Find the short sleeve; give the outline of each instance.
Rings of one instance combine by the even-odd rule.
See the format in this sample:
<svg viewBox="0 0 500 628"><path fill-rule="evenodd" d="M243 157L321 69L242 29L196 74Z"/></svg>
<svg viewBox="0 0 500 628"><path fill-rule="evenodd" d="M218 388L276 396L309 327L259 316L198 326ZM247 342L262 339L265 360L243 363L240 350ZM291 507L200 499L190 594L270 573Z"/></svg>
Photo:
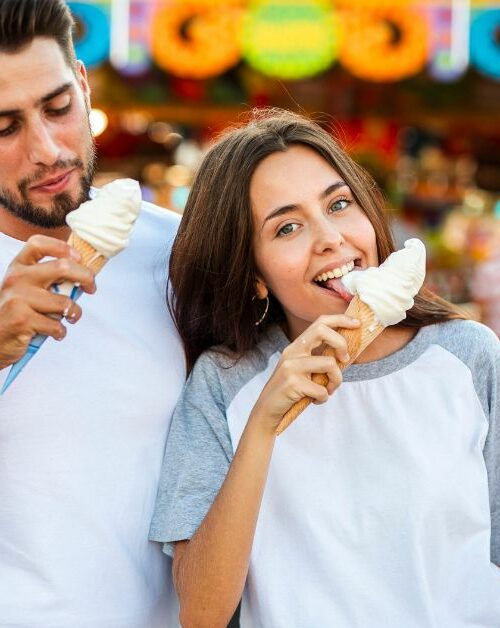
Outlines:
<svg viewBox="0 0 500 628"><path fill-rule="evenodd" d="M173 544L177 541L190 539L196 531L210 508L224 480L233 456L233 451L226 418L218 369L208 352L199 358L189 378L174 412L165 451L156 503L149 536L150 540L164 542L164 552L173 555Z"/></svg>

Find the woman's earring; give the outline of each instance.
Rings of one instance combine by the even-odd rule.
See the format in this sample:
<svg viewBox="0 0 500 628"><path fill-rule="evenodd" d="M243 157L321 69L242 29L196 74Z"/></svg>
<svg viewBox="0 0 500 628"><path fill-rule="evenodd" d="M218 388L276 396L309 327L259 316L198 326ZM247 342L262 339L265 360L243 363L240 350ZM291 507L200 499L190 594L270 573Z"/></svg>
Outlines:
<svg viewBox="0 0 500 628"><path fill-rule="evenodd" d="M259 326L262 323L266 316L269 308L269 296L267 295L264 297L266 302L264 311L260 318L259 318L257 322L254 323L255 326ZM258 298L260 300L264 300L258 297L258 295L255 295L252 297L252 301L253 301Z"/></svg>

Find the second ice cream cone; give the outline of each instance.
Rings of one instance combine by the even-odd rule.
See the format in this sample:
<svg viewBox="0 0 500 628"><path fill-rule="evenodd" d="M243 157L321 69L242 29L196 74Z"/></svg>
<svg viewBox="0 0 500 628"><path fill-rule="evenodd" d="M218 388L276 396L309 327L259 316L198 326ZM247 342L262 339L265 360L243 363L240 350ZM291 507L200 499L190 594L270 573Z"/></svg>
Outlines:
<svg viewBox="0 0 500 628"><path fill-rule="evenodd" d="M99 272L107 261L107 258L101 254L87 242L81 238L74 232L72 232L68 240L68 244L80 253L81 257L81 264L90 269L95 275Z"/></svg>
<svg viewBox="0 0 500 628"><path fill-rule="evenodd" d="M355 296L350 303L345 313L349 316L360 320L360 326L355 329L339 329L338 333L345 338L347 345L347 349L350 359L348 363L339 363L340 370L343 370L355 361L355 360L378 335L383 331L384 327L378 323L372 310L356 296ZM312 402L312 398L306 397L294 404L284 416L276 431L277 435L281 434ZM312 375L313 381L324 386L328 385L328 378L326 374L322 373ZM323 351L323 355L335 357L335 352L330 346Z"/></svg>

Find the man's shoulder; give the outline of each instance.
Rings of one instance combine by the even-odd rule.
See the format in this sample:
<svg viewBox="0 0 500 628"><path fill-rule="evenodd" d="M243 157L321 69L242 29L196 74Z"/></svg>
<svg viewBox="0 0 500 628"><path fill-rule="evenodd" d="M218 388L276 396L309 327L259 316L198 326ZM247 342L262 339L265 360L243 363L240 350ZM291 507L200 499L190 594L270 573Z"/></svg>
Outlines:
<svg viewBox="0 0 500 628"><path fill-rule="evenodd" d="M168 209L160 207L152 203L143 200L141 206L141 211L139 216L142 222L145 223L151 227L161 229L165 234L165 231L175 234L179 226L181 218L180 215Z"/></svg>
<svg viewBox="0 0 500 628"><path fill-rule="evenodd" d="M133 230L131 243L136 247L151 247L169 251L171 248L180 223L180 216L170 210L160 207L148 202L143 201L139 215Z"/></svg>

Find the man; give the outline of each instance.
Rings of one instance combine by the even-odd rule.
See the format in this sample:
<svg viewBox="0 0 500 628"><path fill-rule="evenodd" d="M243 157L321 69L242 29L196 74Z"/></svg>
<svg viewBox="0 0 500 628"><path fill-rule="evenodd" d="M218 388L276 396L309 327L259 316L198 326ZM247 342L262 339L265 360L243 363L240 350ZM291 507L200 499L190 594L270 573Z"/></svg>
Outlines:
<svg viewBox="0 0 500 628"><path fill-rule="evenodd" d="M11 365L23 355L32 336L38 332L51 336L0 400L0 626L22 628L167 628L178 625L168 560L157 544L149 543L147 537L170 414L185 378L182 348L166 309L164 278L169 244L178 223L173 214L145 204L133 232L130 247L106 265L98 277L99 291L95 292L94 276L80 264L78 254L65 243L69 233L64 216L88 197L94 169L94 148L88 121L89 88L84 67L75 60L71 36L72 19L64 0L0 0L0 387ZM50 291L50 285L67 280L80 283L84 293L78 304ZM65 322L77 323L59 343L66 335Z"/></svg>

